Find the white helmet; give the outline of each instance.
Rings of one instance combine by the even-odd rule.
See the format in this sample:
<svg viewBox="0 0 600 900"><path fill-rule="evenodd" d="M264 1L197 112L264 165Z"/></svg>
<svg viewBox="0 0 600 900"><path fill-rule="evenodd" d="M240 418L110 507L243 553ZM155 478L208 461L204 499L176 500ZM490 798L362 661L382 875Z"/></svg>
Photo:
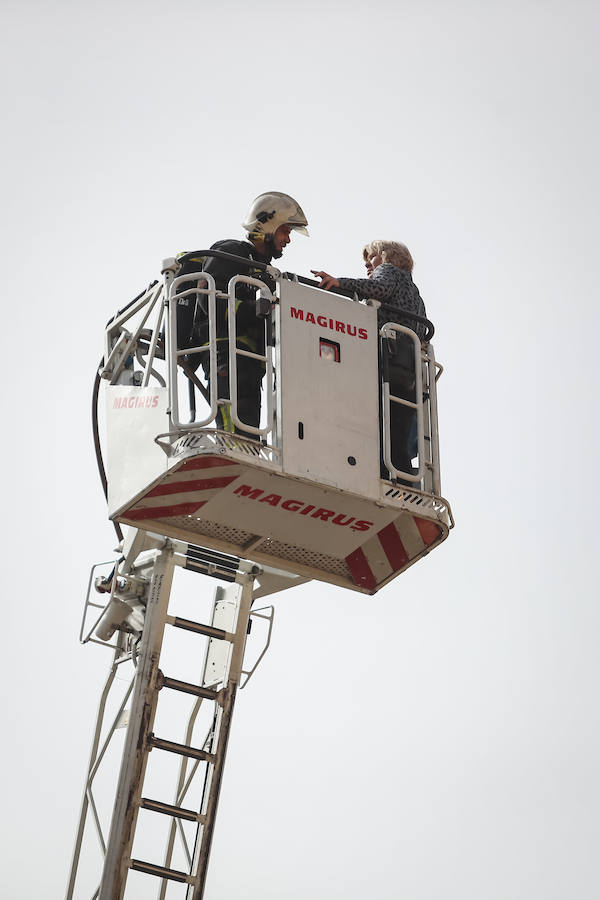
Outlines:
<svg viewBox="0 0 600 900"><path fill-rule="evenodd" d="M282 192L271 191L260 195L254 200L243 224L243 228L251 233L266 235L273 235L279 226L288 225L293 229L307 236L308 232L306 227L308 223L303 211L297 202L290 196Z"/></svg>

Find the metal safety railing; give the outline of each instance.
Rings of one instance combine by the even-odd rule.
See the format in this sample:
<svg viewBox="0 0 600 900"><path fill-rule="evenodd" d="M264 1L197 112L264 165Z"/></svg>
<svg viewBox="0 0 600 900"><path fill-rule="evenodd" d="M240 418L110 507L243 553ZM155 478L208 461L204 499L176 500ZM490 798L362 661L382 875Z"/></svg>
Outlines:
<svg viewBox="0 0 600 900"><path fill-rule="evenodd" d="M196 354L208 354L208 370L211 376L217 371L217 345L216 322L217 294L214 278L208 273L200 273L166 278L166 302L168 306L168 332L167 351L169 378L169 402L171 425L174 429L202 428L215 420L218 410L217 381L216 377L208 377L208 412L203 420L191 423L181 421L177 373L178 366L184 358ZM199 296L206 296L208 300L208 339L205 344L178 349L177 304L183 299L198 301ZM180 290L181 285L197 279L198 283L194 288ZM199 285L199 281L206 281L207 287L202 289Z"/></svg>
<svg viewBox="0 0 600 900"><path fill-rule="evenodd" d="M229 376L231 415L232 420L235 426L258 437L266 436L273 430L274 418L274 371L272 361L272 344L268 326L270 319L272 306L275 300L269 288L261 281L250 276L236 275L229 281L228 288L229 353ZM264 317L265 321L265 354L260 354L238 347L236 320L236 309L238 301L236 299L236 288L239 283L247 284L259 288L259 297L268 302L268 311ZM241 421L238 414L238 390L237 357L244 357L256 360L266 367L265 375L266 381L265 389L266 397L266 425L262 428L250 425Z"/></svg>
<svg viewBox="0 0 600 900"><path fill-rule="evenodd" d="M380 334L382 341L382 452L383 462L393 480L398 480L437 494L440 490L439 457L436 381L438 376L433 347L428 343L423 344L415 332L409 328L398 323L388 322L381 327ZM393 458L408 452L406 448L393 447L393 404L404 407L408 416L412 411L416 424L418 468L407 471L394 466ZM388 341L403 341L405 352L408 344L412 351L405 367L406 375L397 380L404 396L393 393L390 356Z"/></svg>
<svg viewBox="0 0 600 900"><path fill-rule="evenodd" d="M165 301L168 307L167 359L170 419L170 426L173 432L190 432L200 430L216 420L219 407L230 406L232 423L242 431L260 438L269 435L274 429L274 378L272 345L270 333L271 309L275 299L265 283L249 276L237 275L230 280L227 293L217 291L214 279L210 274L202 271L174 277L174 268L165 270ZM237 361L239 356L254 359L265 367L266 423L262 428L243 421L239 414ZM264 327L265 337L265 353L256 353L239 346L236 315L240 301L235 291L240 283L259 289L259 300L265 301ZM177 304L181 299L197 300L202 296L208 297L208 340L201 345L185 346L178 333ZM183 421L177 376L179 367L183 368L188 381L200 390L208 405L207 413L201 421ZM217 376L217 353L218 341L227 341L228 351L229 397L219 397L219 380ZM205 354L207 358L205 369L208 379L208 393L187 364L185 359L199 354ZM217 335L217 315L219 303L227 304L227 336ZM182 290L182 285L197 281L193 287ZM206 287L199 287L204 280Z"/></svg>
<svg viewBox="0 0 600 900"><path fill-rule="evenodd" d="M155 282L122 310L121 309L108 324L105 333L105 350L101 373L112 384L118 383L133 354L139 346L140 339L145 330L145 325L160 299L163 289L163 284ZM160 330L160 321L162 317L162 305L159 309L159 320L154 327L153 331L156 336L152 346L152 360L156 351L156 344ZM134 319L143 309L143 314L137 322L133 331L129 331L124 324ZM149 360L144 386L147 386L149 377L151 373L151 360Z"/></svg>

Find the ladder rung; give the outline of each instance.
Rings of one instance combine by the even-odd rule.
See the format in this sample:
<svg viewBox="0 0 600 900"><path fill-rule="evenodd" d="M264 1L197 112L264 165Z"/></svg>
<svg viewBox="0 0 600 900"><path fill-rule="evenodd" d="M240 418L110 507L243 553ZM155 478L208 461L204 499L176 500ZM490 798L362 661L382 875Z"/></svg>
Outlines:
<svg viewBox="0 0 600 900"><path fill-rule="evenodd" d="M189 877L186 873L155 864L149 863L139 860L132 859L130 863L130 868L142 872L178 882L189 883Z"/></svg>
<svg viewBox="0 0 600 900"><path fill-rule="evenodd" d="M236 577L236 572L232 573L227 569L218 566L212 563L208 562L197 561L193 559L188 558L185 565L185 568L191 571L204 573L228 582L234 582Z"/></svg>
<svg viewBox="0 0 600 900"><path fill-rule="evenodd" d="M192 758L214 763L215 756L205 751L182 744L159 738L151 734L148 740L149 746Z"/></svg>
<svg viewBox="0 0 600 900"><path fill-rule="evenodd" d="M217 639L226 640L232 640L227 636L227 632L222 629L217 628L204 624L199 623L179 617L173 617L169 616L166 620L175 627L187 630Z"/></svg>
<svg viewBox="0 0 600 900"><path fill-rule="evenodd" d="M209 575L213 578L219 578L223 581L227 581L231 582L235 581L235 573L231 575L229 574L227 569L221 569L211 563L198 563L194 560L188 560L185 565L184 568L191 572L199 572L204 575Z"/></svg>
<svg viewBox="0 0 600 900"><path fill-rule="evenodd" d="M140 806L148 810L191 821L197 821L202 817L193 810L180 807L170 804L145 798L141 798Z"/></svg>
<svg viewBox="0 0 600 900"><path fill-rule="evenodd" d="M163 676L161 681L160 686L190 694L209 700L217 700L218 692L212 689L199 686L183 681L169 677Z"/></svg>
<svg viewBox="0 0 600 900"><path fill-rule="evenodd" d="M214 550L202 547L198 545L188 544L187 557L209 560L218 563L219 565L229 569L234 572L238 570L240 562L240 558Z"/></svg>

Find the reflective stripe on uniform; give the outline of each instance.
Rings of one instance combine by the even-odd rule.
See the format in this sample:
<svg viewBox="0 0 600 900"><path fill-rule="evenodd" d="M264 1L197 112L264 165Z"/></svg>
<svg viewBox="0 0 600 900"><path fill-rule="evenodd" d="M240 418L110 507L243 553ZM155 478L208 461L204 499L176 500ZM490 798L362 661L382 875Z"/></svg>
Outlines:
<svg viewBox="0 0 600 900"><path fill-rule="evenodd" d="M223 430L229 433L235 433L235 429L233 421L231 415L231 407L229 404L220 407L221 414L223 422Z"/></svg>

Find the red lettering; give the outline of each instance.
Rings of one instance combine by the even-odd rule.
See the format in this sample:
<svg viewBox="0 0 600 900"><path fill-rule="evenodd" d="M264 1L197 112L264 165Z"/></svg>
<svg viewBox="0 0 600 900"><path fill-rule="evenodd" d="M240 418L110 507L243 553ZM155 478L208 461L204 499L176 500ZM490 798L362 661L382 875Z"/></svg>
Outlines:
<svg viewBox="0 0 600 900"><path fill-rule="evenodd" d="M354 521L354 517L347 517L344 522L344 514L337 514L332 521L333 523L341 526L345 526L349 525Z"/></svg>
<svg viewBox="0 0 600 900"><path fill-rule="evenodd" d="M335 511L325 509L320 507L316 512L313 513L311 517L316 519L320 519L326 522L330 518L335 515Z"/></svg>
<svg viewBox="0 0 600 900"><path fill-rule="evenodd" d="M248 497L251 499L257 499L264 492L259 489L253 489L247 485L240 485L233 493Z"/></svg>
<svg viewBox="0 0 600 900"><path fill-rule="evenodd" d="M355 524L351 526L351 529L357 531L365 531L372 527L373 524L374 523L362 520L357 520Z"/></svg>
<svg viewBox="0 0 600 900"><path fill-rule="evenodd" d="M303 310L301 309L297 309L293 307L291 307L290 311L292 317L298 319L303 320Z"/></svg>
<svg viewBox="0 0 600 900"><path fill-rule="evenodd" d="M282 495L276 494L266 494L260 489L253 488L249 485L243 483L233 491L237 495L268 504L273 507L279 507L287 511L296 512L304 516L310 515L314 519L333 523L339 526L350 526L353 531L368 531L374 523L364 520L355 521L354 517L341 514L336 514L334 510L323 508L316 508L311 504L304 506L304 502L296 499L287 499L282 501Z"/></svg>
<svg viewBox="0 0 600 900"><path fill-rule="evenodd" d="M282 499L281 495L273 494L269 494L262 498L259 502L264 502L269 504L272 506L277 506Z"/></svg>
<svg viewBox="0 0 600 900"><path fill-rule="evenodd" d="M312 312L307 312L305 322L315 324L315 318Z"/></svg>
<svg viewBox="0 0 600 900"><path fill-rule="evenodd" d="M322 327L327 327L327 319L324 315L320 315L318 316L317 317L317 323Z"/></svg>
<svg viewBox="0 0 600 900"><path fill-rule="evenodd" d="M336 320L336 331L338 332L345 333L345 324L341 322Z"/></svg>
<svg viewBox="0 0 600 900"><path fill-rule="evenodd" d="M351 336L356 336L357 332L357 327L352 325L348 324L347 325L347 334Z"/></svg>
<svg viewBox="0 0 600 900"><path fill-rule="evenodd" d="M334 329L333 320L331 319L329 319L329 328L333 330Z"/></svg>
<svg viewBox="0 0 600 900"><path fill-rule="evenodd" d="M295 512L299 511L305 502L291 499L290 500L286 500L281 504L281 508L287 510Z"/></svg>
<svg viewBox="0 0 600 900"><path fill-rule="evenodd" d="M368 337L367 329L361 328L358 331L358 335L360 339L366 340Z"/></svg>
<svg viewBox="0 0 600 900"><path fill-rule="evenodd" d="M159 402L159 398L158 394L153 396L117 397L113 398L113 408L127 408L131 409L136 408L154 408L158 406Z"/></svg>

